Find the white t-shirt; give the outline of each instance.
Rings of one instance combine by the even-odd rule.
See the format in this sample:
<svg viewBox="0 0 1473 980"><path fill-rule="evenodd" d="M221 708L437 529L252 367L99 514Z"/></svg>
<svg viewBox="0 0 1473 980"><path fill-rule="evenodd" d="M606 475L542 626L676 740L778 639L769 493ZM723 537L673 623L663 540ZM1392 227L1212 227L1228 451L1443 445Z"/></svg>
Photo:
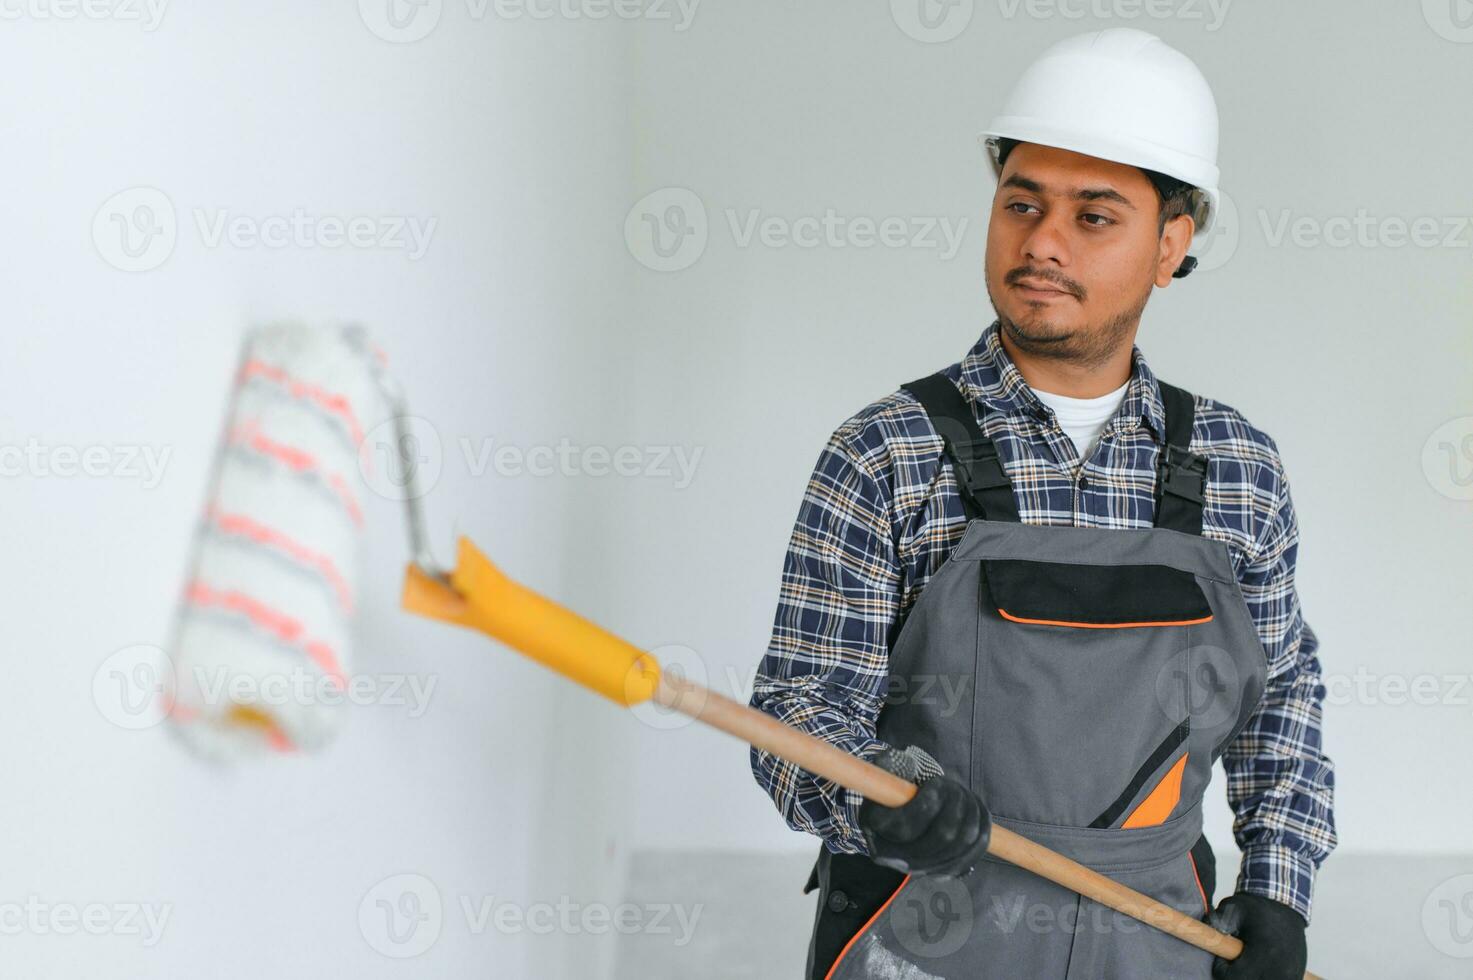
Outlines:
<svg viewBox="0 0 1473 980"><path fill-rule="evenodd" d="M1045 404L1052 408L1060 426L1074 443L1081 460L1086 458L1110 418L1115 414L1123 400L1128 384L1128 380L1115 390L1094 398L1076 398L1034 389L1034 394Z"/></svg>

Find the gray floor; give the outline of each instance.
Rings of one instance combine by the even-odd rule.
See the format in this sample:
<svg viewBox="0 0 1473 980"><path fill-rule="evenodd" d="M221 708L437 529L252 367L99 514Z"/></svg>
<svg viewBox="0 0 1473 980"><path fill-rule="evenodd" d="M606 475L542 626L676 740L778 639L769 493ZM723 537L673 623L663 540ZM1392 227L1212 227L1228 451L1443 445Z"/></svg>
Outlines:
<svg viewBox="0 0 1473 980"><path fill-rule="evenodd" d="M670 931L644 931L621 937L615 980L801 979L816 896L801 894L813 855L705 852L644 852L632 858L625 900L640 905L681 905L690 928L682 931L674 914L669 914ZM1309 939L1311 969L1329 980L1409 978L1432 980L1473 978L1473 854L1430 859L1336 854L1322 869L1316 889L1316 905ZM1220 855L1219 868L1236 868L1236 852ZM1232 887L1231 875L1217 887L1219 900Z"/></svg>

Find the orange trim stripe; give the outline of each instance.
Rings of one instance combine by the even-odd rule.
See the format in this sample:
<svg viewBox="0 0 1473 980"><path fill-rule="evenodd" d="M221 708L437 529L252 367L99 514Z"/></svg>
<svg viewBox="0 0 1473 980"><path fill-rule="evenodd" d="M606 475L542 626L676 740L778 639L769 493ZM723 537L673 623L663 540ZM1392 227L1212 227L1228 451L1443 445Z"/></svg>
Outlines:
<svg viewBox="0 0 1473 980"><path fill-rule="evenodd" d="M1195 860L1189 850L1188 856L1199 893L1202 897L1204 909L1204 913L1211 914L1211 907L1200 879L1195 862Z"/></svg>
<svg viewBox="0 0 1473 980"><path fill-rule="evenodd" d="M1163 823L1174 809L1180 798L1181 782L1188 756L1184 754L1165 775L1151 792L1128 816L1122 825L1122 829L1155 826Z"/></svg>
<svg viewBox="0 0 1473 980"><path fill-rule="evenodd" d="M1202 618L1187 620L1101 624L1056 620L1034 619L1016 616L999 607L998 612L1004 618L1014 622L1028 624L1110 629L1132 627L1175 626L1194 625L1208 622L1214 617L1210 614Z"/></svg>
<svg viewBox="0 0 1473 980"><path fill-rule="evenodd" d="M907 875L882 905L845 945L825 975L825 980L831 980L835 972L856 941L863 936L885 911L908 882L910 875Z"/></svg>

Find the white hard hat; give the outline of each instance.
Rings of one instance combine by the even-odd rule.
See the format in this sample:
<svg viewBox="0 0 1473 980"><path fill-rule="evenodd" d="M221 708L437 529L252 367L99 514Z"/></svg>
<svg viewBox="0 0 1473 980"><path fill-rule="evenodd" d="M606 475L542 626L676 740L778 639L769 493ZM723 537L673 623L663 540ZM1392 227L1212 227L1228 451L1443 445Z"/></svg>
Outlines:
<svg viewBox="0 0 1473 980"><path fill-rule="evenodd" d="M1002 110L980 136L1000 177L1002 167L997 140L1001 137L1065 149L1158 172L1196 187L1189 210L1196 223L1196 237L1209 231L1219 206L1217 153L1219 126L1216 104L1206 79L1190 59L1148 32L1130 28L1113 28L1070 37L1052 45L1019 77Z"/></svg>

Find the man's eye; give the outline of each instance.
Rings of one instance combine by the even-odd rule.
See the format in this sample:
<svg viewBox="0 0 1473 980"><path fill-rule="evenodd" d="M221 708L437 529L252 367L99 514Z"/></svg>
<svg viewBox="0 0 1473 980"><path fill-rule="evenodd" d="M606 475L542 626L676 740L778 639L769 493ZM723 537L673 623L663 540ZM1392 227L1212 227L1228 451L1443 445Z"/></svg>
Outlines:
<svg viewBox="0 0 1473 980"><path fill-rule="evenodd" d="M1014 202L1006 206L1010 209L1020 207L1028 208L1034 206L1025 202Z"/></svg>
<svg viewBox="0 0 1473 980"><path fill-rule="evenodd" d="M1106 216L1094 213L1087 213L1082 217L1091 218L1097 218L1102 219L1098 222L1090 222L1095 227L1103 227L1115 223L1114 221Z"/></svg>

